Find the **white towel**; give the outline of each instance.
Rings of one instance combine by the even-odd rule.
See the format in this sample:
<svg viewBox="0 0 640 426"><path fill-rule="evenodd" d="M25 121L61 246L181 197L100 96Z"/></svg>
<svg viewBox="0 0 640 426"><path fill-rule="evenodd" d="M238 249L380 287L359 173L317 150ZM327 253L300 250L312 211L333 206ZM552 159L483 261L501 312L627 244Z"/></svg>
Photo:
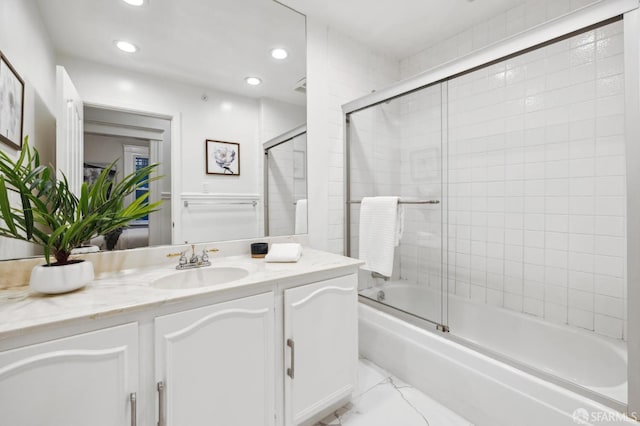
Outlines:
<svg viewBox="0 0 640 426"><path fill-rule="evenodd" d="M399 244L402 233L403 223L403 210L398 208L398 197L366 197L362 199L360 214L359 247L360 259L366 261L362 269L373 271L388 277L392 276L395 247Z"/></svg>
<svg viewBox="0 0 640 426"><path fill-rule="evenodd" d="M272 244L267 255L266 254L265 261L268 262L296 262L300 259L302 252L302 246L297 243L280 243L278 244Z"/></svg>
<svg viewBox="0 0 640 426"><path fill-rule="evenodd" d="M296 202L295 217L295 229L294 234L307 234L307 208L308 204L307 199L301 199Z"/></svg>

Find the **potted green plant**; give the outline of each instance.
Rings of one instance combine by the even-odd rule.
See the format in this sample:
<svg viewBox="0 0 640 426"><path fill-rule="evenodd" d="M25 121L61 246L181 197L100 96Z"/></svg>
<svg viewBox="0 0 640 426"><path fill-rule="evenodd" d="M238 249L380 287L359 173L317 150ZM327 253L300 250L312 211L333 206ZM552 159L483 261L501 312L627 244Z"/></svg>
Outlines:
<svg viewBox="0 0 640 426"><path fill-rule="evenodd" d="M83 183L79 196L72 192L65 176L57 177L55 169L49 165L41 165L38 151L30 146L26 137L22 151L15 161L5 153L0 151L0 213L2 220L0 224L0 236L30 242L43 247L46 264L34 268L31 274L30 287L37 291L47 293L61 293L81 288L95 278L91 262L69 258L72 250L96 235L104 235L156 210L161 202L148 204L146 193L127 206L123 205L125 197L148 182L159 178L150 178L150 174L158 165L153 164L135 171L116 183L108 178L111 167L107 167L91 185ZM51 257L55 257L55 262L51 263Z"/></svg>

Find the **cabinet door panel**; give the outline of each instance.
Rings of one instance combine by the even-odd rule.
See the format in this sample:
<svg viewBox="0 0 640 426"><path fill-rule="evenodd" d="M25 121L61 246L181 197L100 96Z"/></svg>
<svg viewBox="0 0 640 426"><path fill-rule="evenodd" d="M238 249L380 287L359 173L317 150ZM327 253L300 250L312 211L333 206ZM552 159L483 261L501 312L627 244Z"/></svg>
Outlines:
<svg viewBox="0 0 640 426"><path fill-rule="evenodd" d="M274 384L273 293L264 294L156 318L156 379L166 384L166 406L167 426L193 426L217 424L228 426L274 425Z"/></svg>
<svg viewBox="0 0 640 426"><path fill-rule="evenodd" d="M0 423L13 426L87 426L131 425L128 396L137 389L138 341L137 323L120 326L25 347L0 353Z"/></svg>
<svg viewBox="0 0 640 426"><path fill-rule="evenodd" d="M285 371L292 366L292 352L295 352L293 379L288 375L285 380L285 400L286 422L287 426L297 425L304 422L317 413L351 394L355 385L357 361L357 279L355 275L351 275L290 289L285 291L285 341L292 338L295 348L285 347Z"/></svg>

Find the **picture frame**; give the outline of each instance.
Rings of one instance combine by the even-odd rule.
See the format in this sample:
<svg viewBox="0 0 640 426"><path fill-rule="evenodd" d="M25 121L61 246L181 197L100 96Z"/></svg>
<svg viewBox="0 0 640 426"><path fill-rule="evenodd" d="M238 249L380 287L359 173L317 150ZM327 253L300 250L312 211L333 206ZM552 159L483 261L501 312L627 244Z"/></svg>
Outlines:
<svg viewBox="0 0 640 426"><path fill-rule="evenodd" d="M207 139L205 143L206 159L206 174L211 175L240 176L240 144L235 142L229 142Z"/></svg>
<svg viewBox="0 0 640 426"><path fill-rule="evenodd" d="M0 142L10 146L18 150L22 150L23 136L24 108L24 81L13 67L4 54L0 51Z"/></svg>
<svg viewBox="0 0 640 426"><path fill-rule="evenodd" d="M293 175L294 179L306 179L306 158L305 160L306 155L305 151L299 150L293 150Z"/></svg>
<svg viewBox="0 0 640 426"><path fill-rule="evenodd" d="M83 182L91 185L96 182L98 177L103 171L109 167L109 164L107 163L83 162ZM110 168L108 175L108 179L115 181L117 172L116 168Z"/></svg>
<svg viewBox="0 0 640 426"><path fill-rule="evenodd" d="M89 185L93 184L97 181L98 177L104 170L108 168L110 164L105 163L83 162L83 182ZM117 171L114 167L109 170L107 178L115 183ZM107 196L111 193L111 188L109 188Z"/></svg>

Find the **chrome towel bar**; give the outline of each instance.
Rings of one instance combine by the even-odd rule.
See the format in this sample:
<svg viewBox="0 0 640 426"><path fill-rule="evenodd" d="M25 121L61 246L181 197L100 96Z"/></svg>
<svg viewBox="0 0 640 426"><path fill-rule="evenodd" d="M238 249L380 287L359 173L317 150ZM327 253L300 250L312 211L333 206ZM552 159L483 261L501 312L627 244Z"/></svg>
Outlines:
<svg viewBox="0 0 640 426"><path fill-rule="evenodd" d="M408 199L406 200L400 199L398 202L401 204L438 204L441 202L438 200L412 200ZM348 202L351 204L359 204L363 201L359 200L352 200Z"/></svg>

